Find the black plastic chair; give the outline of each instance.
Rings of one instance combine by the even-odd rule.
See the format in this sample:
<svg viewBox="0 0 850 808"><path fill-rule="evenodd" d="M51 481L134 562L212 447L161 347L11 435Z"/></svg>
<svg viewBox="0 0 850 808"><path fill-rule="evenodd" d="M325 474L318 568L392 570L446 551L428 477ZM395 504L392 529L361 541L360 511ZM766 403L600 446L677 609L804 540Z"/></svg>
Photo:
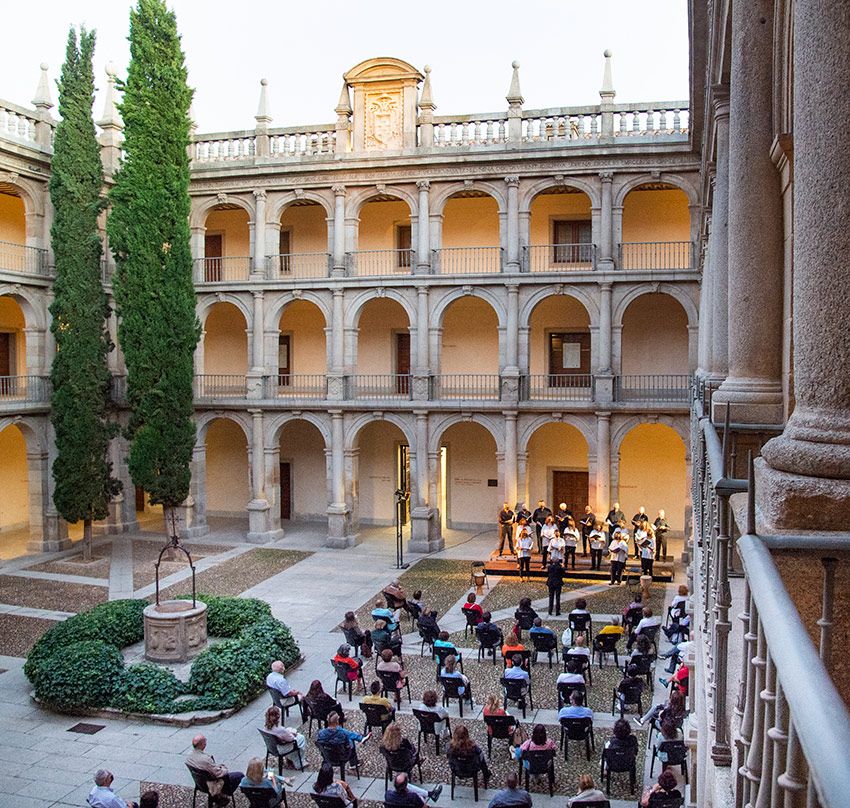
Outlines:
<svg viewBox="0 0 850 808"><path fill-rule="evenodd" d="M343 629L343 633L347 644L353 648L355 657L360 655L362 646L366 637L361 633L356 632L354 629Z"/></svg>
<svg viewBox="0 0 850 808"><path fill-rule="evenodd" d="M327 725L328 714L335 711L340 715L340 723L343 723L344 713L341 705L338 701L334 705L329 704L323 710L316 708L304 699L302 706L304 721L308 723L308 737L312 737L312 728L314 719L317 723L319 731Z"/></svg>
<svg viewBox="0 0 850 808"><path fill-rule="evenodd" d="M320 795L311 791L309 794L310 797L316 805L316 808L346 808L346 801L341 798L341 797L329 795ZM357 808L357 800L355 800L353 804L353 808Z"/></svg>
<svg viewBox="0 0 850 808"><path fill-rule="evenodd" d="M248 799L249 808L276 808L281 805L288 808L285 788L282 790L280 799L277 799L272 791L266 788L241 786L239 791Z"/></svg>
<svg viewBox="0 0 850 808"><path fill-rule="evenodd" d="M610 800L604 800L578 801L573 800L570 804L570 808L610 808Z"/></svg>
<svg viewBox="0 0 850 808"><path fill-rule="evenodd" d="M643 712L642 706L643 680L638 680L633 683L621 684L613 689L612 704L612 709L611 714L614 715L616 708L619 702L620 718L624 716L627 707L633 705L637 707L637 714L642 716Z"/></svg>
<svg viewBox="0 0 850 808"><path fill-rule="evenodd" d="M648 803L648 808L682 808L684 805L684 796L673 794L665 794L661 792L656 792L650 796Z"/></svg>
<svg viewBox="0 0 850 808"><path fill-rule="evenodd" d="M632 607L626 611L623 622L623 626L630 635L633 632L637 625L643 617L643 605Z"/></svg>
<svg viewBox="0 0 850 808"><path fill-rule="evenodd" d="M680 739L666 740L653 747L650 772L650 778L653 774L655 762L657 758L662 761L662 771L670 766L680 766L685 783L688 784L687 756L688 752L687 747L684 741Z"/></svg>
<svg viewBox="0 0 850 808"><path fill-rule="evenodd" d="M503 643L503 637L501 633L490 638L483 637L476 631L479 643L478 654L478 662L482 661L489 653L492 657L494 666L496 665L497 653L501 653L501 647Z"/></svg>
<svg viewBox="0 0 850 808"><path fill-rule="evenodd" d="M514 656L517 655L521 656L522 660L522 668L528 672L530 672L531 666L531 659L533 651L532 649L522 649L524 650L519 650L509 653L509 658L512 662ZM503 668L507 670L507 665L508 659L503 657Z"/></svg>
<svg viewBox="0 0 850 808"><path fill-rule="evenodd" d="M534 620L538 615L534 612L520 612L518 609L513 616L517 622L516 631L518 639L522 640L522 631L528 631L534 626Z"/></svg>
<svg viewBox="0 0 850 808"><path fill-rule="evenodd" d="M298 757L298 769L303 771L304 763L296 741L288 742L281 741L272 733L262 729L258 729L264 741L266 748L265 766L268 767L269 757L276 757L278 764L278 775L283 777L283 757L296 753Z"/></svg>
<svg viewBox="0 0 850 808"><path fill-rule="evenodd" d="M409 601L407 603L406 610L410 618L411 624L412 628L417 622L422 612L422 610L420 606Z"/></svg>
<svg viewBox="0 0 850 808"><path fill-rule="evenodd" d="M554 793L555 773L554 760L557 749L543 749L539 750L523 750L519 763L520 773L525 772L525 788L528 792L530 776L546 776L548 780L550 798ZM528 767L523 766L523 762L528 762Z"/></svg>
<svg viewBox="0 0 850 808"><path fill-rule="evenodd" d="M336 676L334 691L334 697L337 698L339 686L341 683L345 692L346 690L350 702L353 698L353 685L355 681L363 683L365 690L365 685L362 668L358 669L356 679L352 680L347 675L353 670L344 663L331 660Z"/></svg>
<svg viewBox="0 0 850 808"><path fill-rule="evenodd" d="M592 639L592 616L589 614L576 614L570 613L568 616L568 621L570 632L570 644L573 645L575 641L575 637L578 633L584 635L589 646Z"/></svg>
<svg viewBox="0 0 850 808"><path fill-rule="evenodd" d="M564 682L556 684L558 695L558 710L571 703L572 694L576 692L581 695L581 704L587 707L587 692L585 683L575 683Z"/></svg>
<svg viewBox="0 0 850 808"><path fill-rule="evenodd" d="M433 736L435 740L436 755L440 756L440 731L436 726L444 721L438 714L430 711L414 708L412 712L419 724L419 730L417 740L417 751L421 750L421 741L424 736L427 745L428 737ZM450 731L450 726L449 719L445 719L446 726Z"/></svg>
<svg viewBox="0 0 850 808"><path fill-rule="evenodd" d="M385 706L378 704L367 704L360 702L359 707L360 711L364 713L365 717L365 725L363 735L368 734L369 730L374 727L380 727L382 734L394 719L395 713L391 712L387 716Z"/></svg>
<svg viewBox="0 0 850 808"><path fill-rule="evenodd" d="M481 614L473 610L461 608L466 621L466 624L464 630L464 638L466 639L471 628L474 635L476 626L481 622Z"/></svg>
<svg viewBox="0 0 850 808"><path fill-rule="evenodd" d="M472 699L468 694L468 688L460 677L451 677L439 676L439 682L443 690L443 695L442 702L445 707L449 706L452 699L457 699L460 717L463 717L463 704L465 700L469 702L471 708L473 704ZM464 689L464 693L459 692L460 688Z"/></svg>
<svg viewBox="0 0 850 808"><path fill-rule="evenodd" d="M510 745L518 721L512 715L484 715L483 719L488 729L487 741L488 743L488 758L492 756L492 740L508 740Z"/></svg>
<svg viewBox="0 0 850 808"><path fill-rule="evenodd" d="M293 707L299 704L298 699L293 696L283 696L280 691L274 688L267 687L273 703L281 712L281 722L289 716L289 710ZM302 706L301 713L302 721L304 716Z"/></svg>
<svg viewBox="0 0 850 808"><path fill-rule="evenodd" d="M531 682L530 680L518 679L509 679L503 676L500 680L503 689L504 703L504 707L506 710L509 702L514 702L522 710L523 720L526 716L526 701L533 711L534 710Z"/></svg>
<svg viewBox="0 0 850 808"><path fill-rule="evenodd" d="M531 632L529 634L533 647L533 653L530 661L535 665L538 654L543 653L547 654L548 660L548 668L552 668L553 655L557 653L557 639L554 634Z"/></svg>
<svg viewBox="0 0 850 808"><path fill-rule="evenodd" d="M438 632L426 627L424 628L419 624L417 622L419 635L421 639L420 654L421 658L424 654L424 649L427 644L433 657L433 644L438 637Z"/></svg>
<svg viewBox="0 0 850 808"><path fill-rule="evenodd" d="M463 661L457 649L452 647L447 647L433 646L433 655L437 662L437 677L439 678L445 663L445 659L449 656L455 656L456 658L457 665L460 671L463 672Z"/></svg>
<svg viewBox="0 0 850 808"><path fill-rule="evenodd" d="M382 747L379 747L379 752L384 758L386 763L384 789L386 793L390 779L394 773L405 773L411 782L414 769L418 770L420 784L424 778L422 778L421 763L419 758L418 751L414 758L404 761L400 759L400 756L396 755Z"/></svg>
<svg viewBox="0 0 850 808"><path fill-rule="evenodd" d="M338 744L328 744L317 741L316 745L319 750L324 762L328 763L333 768L339 768L340 775L339 779L345 782L345 776L346 766L352 762L352 758L356 759L355 748L352 742L346 745ZM360 779L359 766L359 761L353 764L357 778Z"/></svg>
<svg viewBox="0 0 850 808"><path fill-rule="evenodd" d="M469 759L456 758L449 756L449 764L451 772L451 799L454 800L456 780L464 780L471 779L473 783L474 801L477 802L478 798L478 776L481 771L481 764L477 757Z"/></svg>
<svg viewBox="0 0 850 808"><path fill-rule="evenodd" d="M585 718L564 718L560 719L561 733L560 744L564 751L564 760L568 761L569 742L574 741L583 742L585 746L587 761L591 760L591 750L595 750L595 743L593 731L593 720L590 716Z"/></svg>
<svg viewBox="0 0 850 808"><path fill-rule="evenodd" d="M601 760L600 779L606 781L606 793L610 796L611 773L628 773L630 780L630 793L635 794L636 774L636 750L621 748L605 748L602 753Z"/></svg>
<svg viewBox="0 0 850 808"><path fill-rule="evenodd" d="M617 645L621 637L619 634L599 634L593 641L593 652L594 658L598 653L599 659L599 664L600 670L603 666L603 658L610 654L614 654L615 665L619 668L619 662Z"/></svg>
<svg viewBox="0 0 850 808"><path fill-rule="evenodd" d="M587 683L592 686L592 671L591 658L590 654L570 654L568 653L563 656L564 662L564 672L567 672L569 661L574 662L577 666L575 672L583 675Z"/></svg>
<svg viewBox="0 0 850 808"><path fill-rule="evenodd" d="M381 694L387 697L389 693L393 693L396 703L400 706L402 698L402 692L406 687L407 693L408 701L412 701L411 697L409 679L406 677L399 680L399 673L392 671L385 671L377 670L377 676L381 683Z"/></svg>
<svg viewBox="0 0 850 808"><path fill-rule="evenodd" d="M660 625L659 625L645 627L639 634L634 635L636 639L642 636L647 638L650 642L653 648L653 654L657 654L658 649L657 646L657 639L660 629Z"/></svg>
<svg viewBox="0 0 850 808"><path fill-rule="evenodd" d="M207 797L208 808L212 808L214 798L210 795L208 783L219 778L215 778L210 776L205 772L190 766L186 764L194 783L193 801L192 806L195 808L198 793L205 794ZM235 797L230 794L230 801L235 808Z"/></svg>

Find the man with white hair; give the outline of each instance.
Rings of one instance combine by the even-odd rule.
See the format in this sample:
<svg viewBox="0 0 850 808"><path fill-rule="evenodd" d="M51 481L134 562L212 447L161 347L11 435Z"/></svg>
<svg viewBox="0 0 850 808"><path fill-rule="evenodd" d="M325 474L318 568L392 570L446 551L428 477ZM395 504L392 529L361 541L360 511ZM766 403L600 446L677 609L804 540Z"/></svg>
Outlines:
<svg viewBox="0 0 850 808"><path fill-rule="evenodd" d="M656 541L655 560L666 560L667 552L667 534L669 530L669 525L666 519L665 511L662 509L658 511L658 516L654 523L654 528L656 536Z"/></svg>
<svg viewBox="0 0 850 808"><path fill-rule="evenodd" d="M114 780L112 773L104 769L99 769L96 773L94 778L95 784L87 798L87 804L93 808L137 808L137 804L131 801L127 802L115 794L111 787L111 785Z"/></svg>
<svg viewBox="0 0 850 808"><path fill-rule="evenodd" d="M214 805L226 805L230 803L230 798L238 787L244 775L241 771L230 772L224 764L216 763L213 756L206 753L207 738L200 733L194 737L192 741L193 750L186 759L186 765L192 769L202 772L208 778L207 786Z"/></svg>
<svg viewBox="0 0 850 808"><path fill-rule="evenodd" d="M301 693L291 688L284 674L285 667L283 661L277 660L271 663L271 670L266 679L266 687L279 691L283 697L291 697L298 701L301 699Z"/></svg>

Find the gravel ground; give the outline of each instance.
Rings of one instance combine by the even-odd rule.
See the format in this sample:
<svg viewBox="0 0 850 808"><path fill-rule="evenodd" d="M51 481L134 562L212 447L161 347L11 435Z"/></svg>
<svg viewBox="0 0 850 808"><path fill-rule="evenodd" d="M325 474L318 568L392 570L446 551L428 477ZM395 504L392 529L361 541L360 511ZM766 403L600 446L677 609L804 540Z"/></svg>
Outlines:
<svg viewBox="0 0 850 808"><path fill-rule="evenodd" d="M155 582L155 564L165 542L164 536L162 541L153 541L142 539L135 540L133 544L133 581L134 589L139 589ZM189 543L183 544L191 553L194 563L202 558L219 554L232 549L232 545L202 544ZM182 553L178 553L178 557L175 561L163 560L160 569L160 577L164 578L187 567L186 558Z"/></svg>
<svg viewBox="0 0 850 808"><path fill-rule="evenodd" d="M106 587L27 578L9 575L0 575L0 603L60 611L77 612L86 610L108 599L108 591Z"/></svg>
<svg viewBox="0 0 850 808"><path fill-rule="evenodd" d="M81 553L66 558L42 563L25 568L32 571L45 572L89 577L93 578L108 579L110 570L111 550L111 544L99 546L93 553L93 558L91 562L83 562Z"/></svg>
<svg viewBox="0 0 850 808"><path fill-rule="evenodd" d="M182 786L145 782L141 782L141 792L151 789L159 793L159 808L186 808L192 804L193 789L189 786ZM287 791L287 805L291 808L315 808L315 804L306 793ZM383 808L383 804L365 799L357 803L362 808ZM237 791L235 800L237 808L248 808L248 802L241 792ZM206 797L200 795L197 802L197 806L206 806ZM238 763L243 770L248 761ZM237 769L235 761L232 768ZM258 749L258 756L263 756ZM118 796L128 796L122 794Z"/></svg>
<svg viewBox="0 0 850 808"><path fill-rule="evenodd" d="M265 549L257 548L237 557L229 559L198 574L196 584L197 591L218 596L237 596L246 590L279 573L312 554L294 550ZM192 582L188 579L163 590L161 597L172 597L190 592Z"/></svg>
<svg viewBox="0 0 850 808"><path fill-rule="evenodd" d="M38 639L49 629L56 625L55 621L10 614L0 614L0 655L19 657L25 657Z"/></svg>

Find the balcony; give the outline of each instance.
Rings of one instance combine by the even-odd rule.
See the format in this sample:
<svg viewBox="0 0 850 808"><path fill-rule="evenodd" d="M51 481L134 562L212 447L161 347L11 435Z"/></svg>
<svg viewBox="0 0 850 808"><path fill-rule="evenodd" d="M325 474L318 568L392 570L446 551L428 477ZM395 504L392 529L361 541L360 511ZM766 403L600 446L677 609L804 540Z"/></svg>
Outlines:
<svg viewBox="0 0 850 808"><path fill-rule="evenodd" d="M346 399L408 400L412 398L412 391L411 376L407 374L359 374L346 377L345 390Z"/></svg>
<svg viewBox="0 0 850 808"><path fill-rule="evenodd" d="M268 275L269 279L290 280L306 279L328 277L331 273L332 260L329 253L288 253L269 256L267 260Z"/></svg>
<svg viewBox="0 0 850 808"><path fill-rule="evenodd" d="M253 263L251 257L245 256L237 257L210 257L195 260L195 280L199 283L211 283L248 281Z"/></svg>
<svg viewBox="0 0 850 808"><path fill-rule="evenodd" d="M446 401L498 401L501 396L501 378L499 374L441 374L433 377L432 392L432 399Z"/></svg>
<svg viewBox="0 0 850 808"><path fill-rule="evenodd" d="M51 391L50 379L46 376L27 375L23 376L0 376L0 411L12 411L26 404L46 404L50 403Z"/></svg>
<svg viewBox="0 0 850 808"><path fill-rule="evenodd" d="M245 375L227 374L206 374L194 376L194 395L196 400L220 399L224 398L231 399L247 399L247 379Z"/></svg>
<svg viewBox="0 0 850 808"><path fill-rule="evenodd" d="M264 398L285 400L296 399L315 399L322 400L327 398L327 376L323 374L279 374L281 375L264 377Z"/></svg>
<svg viewBox="0 0 850 808"><path fill-rule="evenodd" d="M652 374L648 375L623 375L615 377L614 384L614 401L621 402L685 403L690 402L693 378L690 374Z"/></svg>
<svg viewBox="0 0 850 808"><path fill-rule="evenodd" d="M386 250L363 250L346 253L346 275L358 277L410 275L414 262L414 252L409 249L390 249Z"/></svg>
<svg viewBox="0 0 850 808"><path fill-rule="evenodd" d="M528 401L591 401L593 397L593 377L588 374L533 374L523 377L520 392L521 400Z"/></svg>
<svg viewBox="0 0 850 808"><path fill-rule="evenodd" d="M624 242L619 245L618 265L621 270L686 270L694 268L694 244L689 241L668 241L666 242Z"/></svg>
<svg viewBox="0 0 850 808"><path fill-rule="evenodd" d="M578 244L562 244L534 245L523 247L522 256L522 272L544 272L589 271L595 269L595 245L586 243Z"/></svg>
<svg viewBox="0 0 850 808"><path fill-rule="evenodd" d="M503 264L503 251L501 247L451 247L432 250L432 274L443 275L493 274L501 272Z"/></svg>
<svg viewBox="0 0 850 808"><path fill-rule="evenodd" d="M11 242L0 241L0 270L43 276L48 276L47 251L44 249L18 244Z"/></svg>

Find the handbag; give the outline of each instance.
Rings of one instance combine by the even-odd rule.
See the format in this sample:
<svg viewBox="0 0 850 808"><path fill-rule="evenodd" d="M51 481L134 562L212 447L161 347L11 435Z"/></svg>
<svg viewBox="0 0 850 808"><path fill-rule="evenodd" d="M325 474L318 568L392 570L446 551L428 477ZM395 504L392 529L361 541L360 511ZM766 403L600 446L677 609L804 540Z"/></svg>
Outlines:
<svg viewBox="0 0 850 808"><path fill-rule="evenodd" d="M515 746L519 746L530 738L527 729L522 724L518 723L514 731L513 738L513 743Z"/></svg>

